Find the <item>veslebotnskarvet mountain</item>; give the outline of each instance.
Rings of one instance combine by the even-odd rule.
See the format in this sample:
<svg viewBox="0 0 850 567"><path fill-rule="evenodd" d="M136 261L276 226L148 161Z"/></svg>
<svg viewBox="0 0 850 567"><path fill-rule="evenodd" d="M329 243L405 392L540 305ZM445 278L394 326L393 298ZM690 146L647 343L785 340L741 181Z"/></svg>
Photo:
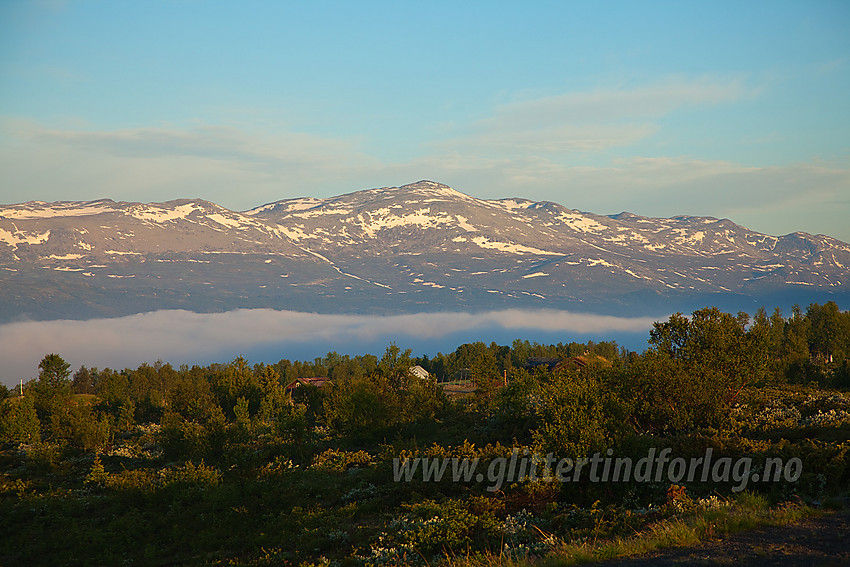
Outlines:
<svg viewBox="0 0 850 567"><path fill-rule="evenodd" d="M837 300L840 304L850 298L850 245L833 238L799 232L777 237L756 233L725 219L702 217L647 218L628 213L606 216L572 210L556 203L515 199L485 200L474 198L439 183L423 181L401 187L372 189L326 199L306 198L282 200L239 213L199 199L146 204L102 200L86 202L30 202L0 207L0 321L118 316L160 309L185 309L202 313L240 308L265 308L332 313L388 313L526 308L550 308L622 315L651 315L712 305L752 312L756 307Z"/></svg>

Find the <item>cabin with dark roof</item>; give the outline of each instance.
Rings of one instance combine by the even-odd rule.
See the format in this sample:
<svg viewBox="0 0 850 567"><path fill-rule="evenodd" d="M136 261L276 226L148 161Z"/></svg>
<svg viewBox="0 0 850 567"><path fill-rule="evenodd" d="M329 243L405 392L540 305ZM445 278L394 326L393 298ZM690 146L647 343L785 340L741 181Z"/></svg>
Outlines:
<svg viewBox="0 0 850 567"><path fill-rule="evenodd" d="M297 388L303 386L311 386L322 389L329 380L327 377L299 377L289 384L286 387L287 392L292 392Z"/></svg>

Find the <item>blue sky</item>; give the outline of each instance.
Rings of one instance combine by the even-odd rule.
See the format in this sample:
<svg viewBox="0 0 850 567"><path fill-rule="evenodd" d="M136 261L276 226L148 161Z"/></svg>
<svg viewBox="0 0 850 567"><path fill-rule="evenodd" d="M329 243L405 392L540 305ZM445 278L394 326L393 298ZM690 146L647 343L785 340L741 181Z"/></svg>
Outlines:
<svg viewBox="0 0 850 567"><path fill-rule="evenodd" d="M117 199L149 202L198 196L239 211L288 196L325 196L431 178L483 199L519 196L603 214L629 211L654 217L687 214L727 217L754 230L777 235L800 230L850 240L850 3L843 1L797 2L266 2L6 0L0 3L0 201Z"/></svg>

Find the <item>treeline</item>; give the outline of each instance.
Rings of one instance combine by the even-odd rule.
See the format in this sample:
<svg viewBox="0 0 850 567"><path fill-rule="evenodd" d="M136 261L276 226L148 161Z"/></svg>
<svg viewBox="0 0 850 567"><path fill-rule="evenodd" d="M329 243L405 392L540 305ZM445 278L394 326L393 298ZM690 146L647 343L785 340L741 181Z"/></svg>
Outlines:
<svg viewBox="0 0 850 567"><path fill-rule="evenodd" d="M381 359L371 355L351 357L333 352L312 362L288 361L250 365L241 357L227 364L175 368L163 362L120 371L82 367L71 376L69 365L57 354L47 355L39 365L39 377L25 384L23 398L12 399L17 392L0 388L0 442L58 441L87 450L109 443L139 423L158 423L169 432L173 447L203 456L229 424L239 423L272 429L289 438L318 425L355 437L383 433L389 428L435 418L452 409L446 394L436 381L464 378L478 386L468 405L502 425L502 438L533 434L541 444L560 444L559 450L587 450L613 443L623 430L651 433L724 426L742 391L749 386L808 384L838 388L850 387L850 314L832 303L810 305L805 312L796 307L788 318L777 308L770 316L762 308L751 319L745 312L734 315L712 307L699 310L687 317L677 314L653 326L645 352L631 352L612 342L543 345L517 340L510 346L479 343L463 344L452 353L418 358L392 344ZM329 377L324 389L304 386L286 390L298 377ZM417 379L408 370L418 364L433 374L430 380ZM561 360L558 365L529 365L529 359Z"/></svg>

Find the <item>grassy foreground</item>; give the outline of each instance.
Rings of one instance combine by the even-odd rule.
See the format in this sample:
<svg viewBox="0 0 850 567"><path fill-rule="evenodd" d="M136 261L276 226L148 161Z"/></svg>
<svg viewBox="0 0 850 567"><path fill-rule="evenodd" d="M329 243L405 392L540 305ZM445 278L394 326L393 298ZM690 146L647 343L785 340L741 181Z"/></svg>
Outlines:
<svg viewBox="0 0 850 567"><path fill-rule="evenodd" d="M489 565L554 567L560 565L584 564L639 555L671 547L693 546L712 538L729 535L765 526L785 525L822 512L801 503L790 503L771 507L764 497L751 493L742 493L732 501L716 501L715 506L699 506L687 512L660 520L633 536L560 543L552 548L549 554L542 558L527 558L513 559L506 554L451 559L449 563L456 566L485 566Z"/></svg>

